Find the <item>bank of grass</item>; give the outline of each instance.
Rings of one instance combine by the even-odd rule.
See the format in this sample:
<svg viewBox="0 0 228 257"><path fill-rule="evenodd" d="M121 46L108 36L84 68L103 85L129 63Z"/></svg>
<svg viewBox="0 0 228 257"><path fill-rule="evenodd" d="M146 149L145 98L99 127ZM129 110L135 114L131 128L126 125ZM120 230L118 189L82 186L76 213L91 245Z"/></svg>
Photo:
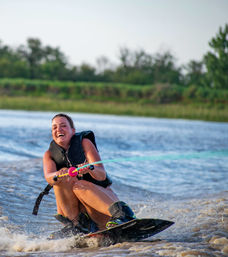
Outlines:
<svg viewBox="0 0 228 257"><path fill-rule="evenodd" d="M17 109L43 111L100 113L107 114L146 116L153 117L178 118L228 122L228 90L219 90L197 87L193 85L189 87L165 84L145 85L130 85L118 83L92 82L74 82L34 80L22 79L0 79L0 109Z"/></svg>
<svg viewBox="0 0 228 257"><path fill-rule="evenodd" d="M130 102L126 103L110 101L99 101L87 99L85 100L79 99L75 100L45 97L21 96L0 96L0 109L24 110L37 111L73 112L96 113L105 114L128 115L151 117L168 118L176 118L189 119L213 121L228 122L228 107L223 105L215 105L211 106L203 104L163 104L152 104L136 102Z"/></svg>

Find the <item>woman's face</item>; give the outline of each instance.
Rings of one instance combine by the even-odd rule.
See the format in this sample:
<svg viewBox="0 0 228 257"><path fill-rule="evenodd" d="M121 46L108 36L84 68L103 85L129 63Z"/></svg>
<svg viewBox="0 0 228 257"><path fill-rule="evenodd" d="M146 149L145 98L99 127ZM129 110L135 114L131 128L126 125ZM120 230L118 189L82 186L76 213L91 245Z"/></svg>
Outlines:
<svg viewBox="0 0 228 257"><path fill-rule="evenodd" d="M52 124L52 136L54 141L59 145L65 148L68 148L71 138L75 133L75 129L71 127L69 122L68 121L65 117L57 117L53 119Z"/></svg>

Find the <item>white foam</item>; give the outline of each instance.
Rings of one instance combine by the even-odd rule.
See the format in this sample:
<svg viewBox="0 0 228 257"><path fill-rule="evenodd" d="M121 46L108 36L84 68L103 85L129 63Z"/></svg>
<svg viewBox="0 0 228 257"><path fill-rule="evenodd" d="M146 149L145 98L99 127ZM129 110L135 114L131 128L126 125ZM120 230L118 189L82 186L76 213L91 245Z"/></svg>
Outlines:
<svg viewBox="0 0 228 257"><path fill-rule="evenodd" d="M0 242L0 251L11 252L43 252L43 251L48 252L63 252L68 251L74 247L75 243L75 239L73 238L57 240L48 240L45 238L35 238L28 235L19 233L11 232L6 228L0 228L1 239Z"/></svg>

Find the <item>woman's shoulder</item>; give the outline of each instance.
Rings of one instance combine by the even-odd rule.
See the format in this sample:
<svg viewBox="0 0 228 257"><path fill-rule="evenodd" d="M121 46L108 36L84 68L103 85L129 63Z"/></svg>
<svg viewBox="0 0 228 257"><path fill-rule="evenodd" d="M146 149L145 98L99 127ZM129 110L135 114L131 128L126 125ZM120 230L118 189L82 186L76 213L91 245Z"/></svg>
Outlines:
<svg viewBox="0 0 228 257"><path fill-rule="evenodd" d="M48 158L49 157L50 158L51 157L51 153L49 149L47 150L46 150L43 156L44 158Z"/></svg>
<svg viewBox="0 0 228 257"><path fill-rule="evenodd" d="M91 142L91 140L87 138L83 138L82 141L83 148L84 146L87 147L91 147L95 145Z"/></svg>

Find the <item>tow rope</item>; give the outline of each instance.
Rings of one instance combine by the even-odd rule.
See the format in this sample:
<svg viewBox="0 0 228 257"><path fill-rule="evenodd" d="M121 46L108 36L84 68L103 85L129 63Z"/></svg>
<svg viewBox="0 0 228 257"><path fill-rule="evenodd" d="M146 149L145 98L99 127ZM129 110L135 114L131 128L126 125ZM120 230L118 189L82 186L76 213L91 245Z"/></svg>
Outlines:
<svg viewBox="0 0 228 257"><path fill-rule="evenodd" d="M216 150L218 151L192 152L184 154L165 154L153 156L139 156L126 158L110 159L86 164L80 167L71 167L69 168L67 173L57 176L55 176L52 180L57 181L59 177L67 176L71 176L72 177L77 176L78 171L89 166L89 167L92 171L94 167L93 165L102 163L121 162L143 161L147 161L152 160L156 161L167 160L171 160L192 159L201 159L217 157L228 157L228 150ZM52 187L49 183L45 188L39 195L35 203L34 208L32 214L37 215L40 203L44 195L48 195L53 186Z"/></svg>

